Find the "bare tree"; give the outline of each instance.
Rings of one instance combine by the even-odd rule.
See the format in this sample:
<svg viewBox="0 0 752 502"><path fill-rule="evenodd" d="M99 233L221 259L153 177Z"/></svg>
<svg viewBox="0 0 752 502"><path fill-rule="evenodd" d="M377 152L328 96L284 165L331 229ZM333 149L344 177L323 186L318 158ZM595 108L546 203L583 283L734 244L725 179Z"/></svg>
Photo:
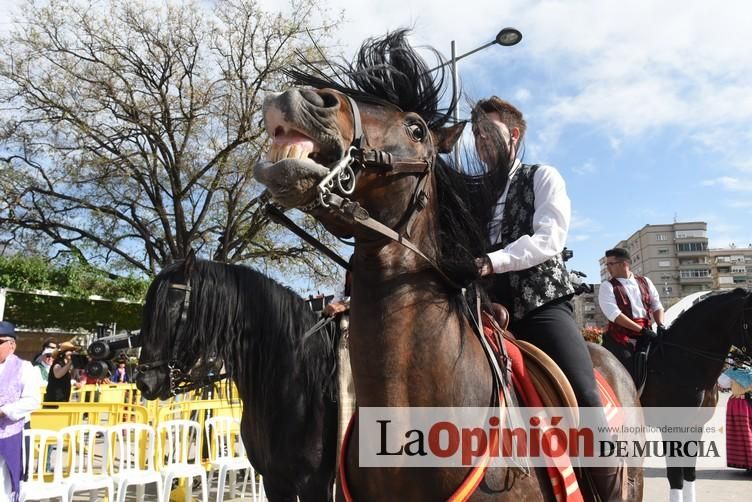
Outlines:
<svg viewBox="0 0 752 502"><path fill-rule="evenodd" d="M253 260L280 261L323 277L331 276L328 264L318 254L269 222L258 199L262 189L252 181L252 170L267 141L259 124L261 99L266 91L284 85L280 71L299 53L325 48L335 21L320 9L318 0L293 0L287 15L263 12L253 0L219 1L210 12L198 2L70 1L51 0L40 6L29 2L14 32L2 41L0 65L0 101L4 105L0 142L0 222L4 238L27 248L65 250L84 262L121 270L138 270L150 274L193 249L203 256L230 263Z"/></svg>

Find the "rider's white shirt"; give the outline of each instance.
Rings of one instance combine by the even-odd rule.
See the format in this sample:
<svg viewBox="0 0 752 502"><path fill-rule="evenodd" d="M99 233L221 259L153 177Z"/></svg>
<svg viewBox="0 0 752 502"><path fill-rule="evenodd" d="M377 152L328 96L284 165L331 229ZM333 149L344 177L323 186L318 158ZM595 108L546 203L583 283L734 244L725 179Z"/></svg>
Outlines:
<svg viewBox="0 0 752 502"><path fill-rule="evenodd" d="M563 251L567 236L571 217L571 203L566 191L566 186L562 177L553 166L541 165L536 171L533 179L534 201L535 208L533 218L533 235L524 235L504 248L488 254L495 274L513 271L525 270L544 262ZM504 209L511 182L507 186L496 204L493 218L489 226L489 235L491 243L498 243L501 237ZM508 178L511 181L522 163L516 158Z"/></svg>
<svg viewBox="0 0 752 502"><path fill-rule="evenodd" d="M647 318L647 313L643 305L641 294L638 283L633 274L630 273L630 278L618 278L617 280L624 286L632 308L633 319L642 318ZM607 319L612 322L621 312L617 305L612 284L608 281L604 281L599 289L598 302L601 309ZM645 277L648 285L650 296L650 304L649 306L651 313L663 308L657 290L652 282L649 278Z"/></svg>

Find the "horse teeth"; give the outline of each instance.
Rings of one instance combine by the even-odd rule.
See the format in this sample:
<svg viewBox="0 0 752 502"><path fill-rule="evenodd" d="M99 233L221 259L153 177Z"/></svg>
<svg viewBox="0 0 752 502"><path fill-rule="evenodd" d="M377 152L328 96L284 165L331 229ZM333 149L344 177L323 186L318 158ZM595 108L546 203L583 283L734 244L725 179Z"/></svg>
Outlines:
<svg viewBox="0 0 752 502"><path fill-rule="evenodd" d="M274 162L277 162L278 158L278 145L274 144L272 144L270 148L268 156L270 161Z"/></svg>
<svg viewBox="0 0 752 502"><path fill-rule="evenodd" d="M301 150L302 150L300 146L296 144L292 144L294 145L291 145L288 152L288 157L286 158L293 159L299 159Z"/></svg>
<svg viewBox="0 0 752 502"><path fill-rule="evenodd" d="M281 147L280 156L280 160L289 158L290 148L291 150L291 146L290 144L286 144Z"/></svg>

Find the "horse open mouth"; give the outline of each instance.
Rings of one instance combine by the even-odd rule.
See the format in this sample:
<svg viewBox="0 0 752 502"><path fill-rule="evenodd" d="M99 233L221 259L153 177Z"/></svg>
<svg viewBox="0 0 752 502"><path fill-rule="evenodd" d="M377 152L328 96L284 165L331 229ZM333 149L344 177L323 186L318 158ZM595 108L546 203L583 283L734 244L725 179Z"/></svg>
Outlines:
<svg viewBox="0 0 752 502"><path fill-rule="evenodd" d="M301 125L297 122L305 122L309 115L299 111L306 106L294 106L284 99L289 95L268 97L264 104L264 120L266 129L272 140L265 158L254 167L254 177L268 188L275 200L287 208L309 206L317 197L316 187L329 172L329 166L342 156L343 150L338 137L320 123L312 123L307 126Z"/></svg>

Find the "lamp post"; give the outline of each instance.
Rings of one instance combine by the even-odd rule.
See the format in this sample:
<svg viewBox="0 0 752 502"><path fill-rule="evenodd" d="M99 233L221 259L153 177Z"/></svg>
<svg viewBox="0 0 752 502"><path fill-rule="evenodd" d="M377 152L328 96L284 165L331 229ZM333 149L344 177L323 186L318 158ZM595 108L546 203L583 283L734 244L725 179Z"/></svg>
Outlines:
<svg viewBox="0 0 752 502"><path fill-rule="evenodd" d="M493 40L479 47L458 56L456 54L456 45L454 40L451 41L451 58L452 59L428 71L432 72L450 63L452 68L452 98L455 105L453 116L455 122L459 122L459 109L458 105L459 99L457 62L462 59L496 44L503 46L513 46L520 42L522 38L521 32L515 28L507 27L499 31ZM453 152L455 164L459 165L459 147L456 143Z"/></svg>

